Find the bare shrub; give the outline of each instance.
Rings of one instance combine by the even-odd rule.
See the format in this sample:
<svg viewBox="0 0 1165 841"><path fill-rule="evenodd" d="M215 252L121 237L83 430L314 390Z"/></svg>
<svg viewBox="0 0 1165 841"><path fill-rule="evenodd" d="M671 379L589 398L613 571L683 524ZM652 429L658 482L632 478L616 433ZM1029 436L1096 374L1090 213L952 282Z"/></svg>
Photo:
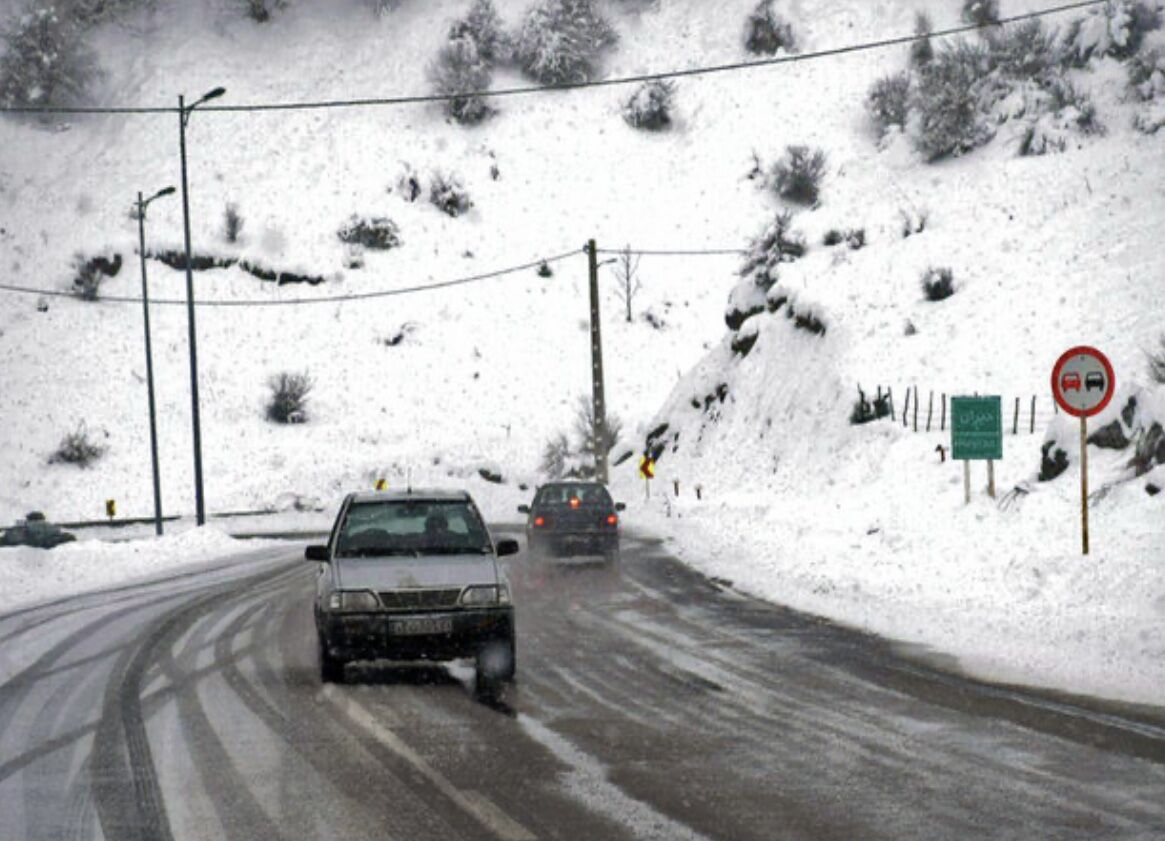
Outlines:
<svg viewBox="0 0 1165 841"><path fill-rule="evenodd" d="M791 145L786 148L784 156L772 167L772 184L775 191L784 199L802 204L814 204L818 199L821 180L824 174L827 160L824 152L819 149L812 149L803 145Z"/></svg>
<svg viewBox="0 0 1165 841"><path fill-rule="evenodd" d="M75 22L51 5L31 9L24 14L14 17L0 36L5 48L0 51L0 105L8 107L41 107L73 105L85 101L90 86L98 74L96 55L82 40L82 30Z"/></svg>
<svg viewBox="0 0 1165 841"><path fill-rule="evenodd" d="M922 274L921 283L925 299L932 302L941 301L953 295L955 290L952 269L945 267L937 267L931 266Z"/></svg>
<svg viewBox="0 0 1165 841"><path fill-rule="evenodd" d="M748 52L761 55L773 55L781 48L791 52L796 44L791 26L775 10L775 0L761 0L746 19L744 38L745 47Z"/></svg>
<svg viewBox="0 0 1165 841"><path fill-rule="evenodd" d="M778 264L792 262L805 254L806 246L803 237L792 231L792 215L786 211L778 214L761 235L750 242L745 261L739 271L740 277L752 279L755 284L766 292L778 281Z"/></svg>
<svg viewBox="0 0 1165 841"><path fill-rule="evenodd" d="M287 0L242 0L243 7L246 15L254 21L261 23L269 21L274 12L286 8L288 4Z"/></svg>
<svg viewBox="0 0 1165 841"><path fill-rule="evenodd" d="M617 258L614 269L618 283L617 293L625 308L626 323L633 323L632 311L634 300L641 288L641 282L638 276L638 268L641 257L633 255L628 244Z"/></svg>
<svg viewBox="0 0 1165 841"><path fill-rule="evenodd" d="M899 73L884 76L876 81L868 93L866 103L869 113L883 135L891 126L905 127L910 105L911 79L909 72L904 71Z"/></svg>
<svg viewBox="0 0 1165 841"><path fill-rule="evenodd" d="M284 372L268 379L268 386L271 392L266 409L266 415L269 421L284 424L304 423L307 419L306 408L308 397L315 384L307 372L299 373Z"/></svg>
<svg viewBox="0 0 1165 841"><path fill-rule="evenodd" d="M56 450L48 459L50 464L61 463L70 464L85 468L105 454L105 448L91 440L85 424L82 420L73 432L66 434L61 440Z"/></svg>
<svg viewBox="0 0 1165 841"><path fill-rule="evenodd" d="M850 415L850 423L854 425L861 425L890 415L889 394L879 394L870 399L859 386L858 391L858 398L854 405Z"/></svg>
<svg viewBox="0 0 1165 841"><path fill-rule="evenodd" d="M588 395L580 395L577 401L574 422L574 431L578 454L587 459L592 459L598 451L594 435L594 415L592 398ZM605 454L609 454L616 444L622 432L622 423L616 414L607 411L605 419Z"/></svg>
<svg viewBox="0 0 1165 841"><path fill-rule="evenodd" d="M550 439L544 447L540 463L540 471L553 481L564 477L572 457L572 449L568 438L565 433L559 432Z"/></svg>
<svg viewBox="0 0 1165 841"><path fill-rule="evenodd" d="M586 82L596 77L602 53L617 42L615 30L599 12L593 0L543 0L527 11L514 46L514 58L525 73L542 84L555 85Z"/></svg>
<svg viewBox="0 0 1165 841"><path fill-rule="evenodd" d="M430 187L430 202L448 215L455 218L467 212L473 205L468 193L457 174L436 172L431 176Z"/></svg>
<svg viewBox="0 0 1165 841"><path fill-rule="evenodd" d="M671 111L676 84L670 80L655 80L646 82L636 90L623 106L623 115L626 122L633 127L653 131L663 130L671 125Z"/></svg>
<svg viewBox="0 0 1165 841"><path fill-rule="evenodd" d="M105 278L114 277L119 273L122 266L122 257L118 252L111 255L102 255L86 258L81 253L74 256L74 268L76 273L73 280L73 294L80 299L88 301L98 300L100 287Z"/></svg>
<svg viewBox="0 0 1165 841"><path fill-rule="evenodd" d="M347 224L337 232L338 238L345 243L355 243L372 250L386 250L400 245L399 227L390 219L381 217L363 218L353 215Z"/></svg>

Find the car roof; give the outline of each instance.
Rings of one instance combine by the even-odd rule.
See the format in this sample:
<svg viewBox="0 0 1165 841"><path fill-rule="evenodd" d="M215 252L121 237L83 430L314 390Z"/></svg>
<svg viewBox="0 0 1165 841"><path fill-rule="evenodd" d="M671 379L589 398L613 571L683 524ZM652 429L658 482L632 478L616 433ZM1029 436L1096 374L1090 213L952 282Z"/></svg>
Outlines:
<svg viewBox="0 0 1165 841"><path fill-rule="evenodd" d="M578 480L564 480L546 483L539 486L539 488L568 487L580 486L607 487L602 483L595 480L583 479Z"/></svg>
<svg viewBox="0 0 1165 841"><path fill-rule="evenodd" d="M385 502L414 502L437 501L445 502L460 501L472 501L470 494L466 490L454 489L419 488L417 489L355 492L349 495L352 503Z"/></svg>

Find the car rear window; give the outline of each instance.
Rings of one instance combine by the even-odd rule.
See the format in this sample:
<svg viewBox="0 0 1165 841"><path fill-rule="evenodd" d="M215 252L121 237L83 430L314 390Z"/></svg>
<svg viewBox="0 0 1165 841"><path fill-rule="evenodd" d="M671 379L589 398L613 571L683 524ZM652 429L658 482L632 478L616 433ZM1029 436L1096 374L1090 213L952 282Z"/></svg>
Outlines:
<svg viewBox="0 0 1165 841"><path fill-rule="evenodd" d="M580 503L608 507L614 504L606 488L601 485L582 483L566 483L545 486L539 489L535 502L536 505L545 505L568 504L573 497L579 499Z"/></svg>
<svg viewBox="0 0 1165 841"><path fill-rule="evenodd" d="M455 500L394 501L354 503L349 508L338 537L337 556L348 556L444 554L477 554L491 551L488 533L475 506L465 501Z"/></svg>

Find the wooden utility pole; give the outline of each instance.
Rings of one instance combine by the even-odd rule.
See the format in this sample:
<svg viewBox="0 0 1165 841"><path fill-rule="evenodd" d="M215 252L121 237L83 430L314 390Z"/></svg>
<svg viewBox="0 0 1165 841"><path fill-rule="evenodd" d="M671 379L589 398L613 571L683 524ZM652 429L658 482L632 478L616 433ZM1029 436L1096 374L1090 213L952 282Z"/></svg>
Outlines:
<svg viewBox="0 0 1165 841"><path fill-rule="evenodd" d="M608 481L607 444L605 412L605 401L600 321L600 307L598 281L597 247L594 239L589 239L587 246L589 269L591 353L592 363L593 435L596 479L605 485Z"/></svg>

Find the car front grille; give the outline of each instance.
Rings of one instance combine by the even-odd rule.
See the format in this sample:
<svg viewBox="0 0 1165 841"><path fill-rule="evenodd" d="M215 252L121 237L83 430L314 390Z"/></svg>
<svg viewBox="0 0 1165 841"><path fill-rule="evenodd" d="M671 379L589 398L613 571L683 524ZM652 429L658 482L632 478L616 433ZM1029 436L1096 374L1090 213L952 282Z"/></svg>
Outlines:
<svg viewBox="0 0 1165 841"><path fill-rule="evenodd" d="M460 595L460 589L417 589L413 590L386 591L377 593L384 609L393 611L442 609L456 606Z"/></svg>

